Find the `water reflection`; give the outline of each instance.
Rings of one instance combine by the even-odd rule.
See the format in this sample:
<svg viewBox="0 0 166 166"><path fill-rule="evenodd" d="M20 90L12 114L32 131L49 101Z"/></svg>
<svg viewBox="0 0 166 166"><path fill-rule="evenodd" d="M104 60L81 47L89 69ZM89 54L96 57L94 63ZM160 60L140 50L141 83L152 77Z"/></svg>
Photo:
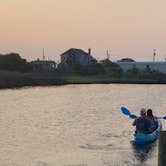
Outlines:
<svg viewBox="0 0 166 166"><path fill-rule="evenodd" d="M134 153L135 158L141 163L147 162L146 161L146 160L152 157L154 150L157 145L157 144L156 142L152 142L154 143L150 143L145 145L136 145L132 143L130 144L132 144L132 148Z"/></svg>
<svg viewBox="0 0 166 166"><path fill-rule="evenodd" d="M103 166L157 166L157 146L152 144L144 147L135 147L130 144L131 136L133 128L131 119L128 119L121 113L119 108L124 105L131 109L133 114L137 114L139 109L144 106L148 108L152 108L157 111L155 116L160 116L165 114L166 106L166 85L131 85L122 84L98 85L74 85L55 87L41 87L15 90L6 90L0 91L0 147L0 166L56 166L72 165ZM163 128L166 128L166 123L163 123Z"/></svg>

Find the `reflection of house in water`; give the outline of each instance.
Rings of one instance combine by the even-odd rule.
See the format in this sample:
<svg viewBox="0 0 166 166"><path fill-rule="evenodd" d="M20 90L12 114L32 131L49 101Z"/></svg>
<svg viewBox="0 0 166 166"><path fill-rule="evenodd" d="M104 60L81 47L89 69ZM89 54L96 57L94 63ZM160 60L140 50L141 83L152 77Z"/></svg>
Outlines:
<svg viewBox="0 0 166 166"><path fill-rule="evenodd" d="M39 59L35 61L30 62L33 64L34 68L35 71L39 71L48 72L55 71L56 69L56 65L57 65L55 61L47 60L39 60Z"/></svg>

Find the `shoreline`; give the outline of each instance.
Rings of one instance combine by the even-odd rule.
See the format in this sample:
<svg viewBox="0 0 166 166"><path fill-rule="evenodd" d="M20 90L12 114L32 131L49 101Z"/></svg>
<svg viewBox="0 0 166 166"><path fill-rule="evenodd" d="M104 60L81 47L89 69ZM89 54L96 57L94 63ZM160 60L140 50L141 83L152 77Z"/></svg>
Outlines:
<svg viewBox="0 0 166 166"><path fill-rule="evenodd" d="M11 89L27 87L46 86L59 86L73 84L120 84L166 84L166 82L164 81L160 81L153 79L138 79L134 78L130 79L124 78L112 78L108 76L103 75L89 76L80 76L76 75L72 76L63 76L57 75L54 73L48 75L48 73L22 73L4 71L0 71L0 89Z"/></svg>
<svg viewBox="0 0 166 166"><path fill-rule="evenodd" d="M112 81L108 82L106 81L102 81L100 82L84 82L80 83L82 82L75 83L77 82L73 83L41 83L43 84L37 83L35 84L31 83L25 84L27 83L23 84L18 84L12 85L0 86L0 90L9 89L18 89L26 87L28 88L29 87L45 87L58 86L73 85L83 85L88 84L86 85L90 84L88 85L93 84L138 84L142 85L140 84L149 85L155 84L157 85L166 84L166 83L160 82L147 82L139 81L141 82L133 81Z"/></svg>

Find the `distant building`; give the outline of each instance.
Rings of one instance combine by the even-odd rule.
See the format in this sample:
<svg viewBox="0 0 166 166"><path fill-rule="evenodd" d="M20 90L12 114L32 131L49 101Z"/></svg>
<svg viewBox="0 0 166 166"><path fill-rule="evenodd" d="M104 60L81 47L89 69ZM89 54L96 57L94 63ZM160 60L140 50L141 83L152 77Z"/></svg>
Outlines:
<svg viewBox="0 0 166 166"><path fill-rule="evenodd" d="M123 61L114 62L117 64L125 71L126 71L133 68L137 68L141 70L142 70L148 67L149 68L152 70L154 70L164 73L166 73L166 62L129 62Z"/></svg>
<svg viewBox="0 0 166 166"><path fill-rule="evenodd" d="M88 53L80 49L72 48L68 50L60 55L61 57L61 61L58 67L67 68L71 66L76 64L83 65L88 65L94 62L95 60L97 63L97 60L91 56L91 49L88 50Z"/></svg>
<svg viewBox="0 0 166 166"><path fill-rule="evenodd" d="M119 62L134 62L136 61L130 58L123 58L123 59L116 61Z"/></svg>
<svg viewBox="0 0 166 166"><path fill-rule="evenodd" d="M39 71L47 72L54 71L56 70L56 66L57 66L56 62L50 60L46 61L48 60L39 60L39 59L35 61L30 62L33 64L34 68L34 70Z"/></svg>

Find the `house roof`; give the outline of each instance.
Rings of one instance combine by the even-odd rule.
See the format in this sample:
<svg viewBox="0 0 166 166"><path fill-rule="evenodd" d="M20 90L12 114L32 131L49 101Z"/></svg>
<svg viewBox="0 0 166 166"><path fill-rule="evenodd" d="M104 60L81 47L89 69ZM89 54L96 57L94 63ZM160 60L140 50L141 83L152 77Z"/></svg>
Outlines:
<svg viewBox="0 0 166 166"><path fill-rule="evenodd" d="M75 56L80 55L86 55L84 56L90 55L88 53L80 49L72 48L68 50L61 54L60 56L62 56L66 54L71 55L77 55Z"/></svg>

